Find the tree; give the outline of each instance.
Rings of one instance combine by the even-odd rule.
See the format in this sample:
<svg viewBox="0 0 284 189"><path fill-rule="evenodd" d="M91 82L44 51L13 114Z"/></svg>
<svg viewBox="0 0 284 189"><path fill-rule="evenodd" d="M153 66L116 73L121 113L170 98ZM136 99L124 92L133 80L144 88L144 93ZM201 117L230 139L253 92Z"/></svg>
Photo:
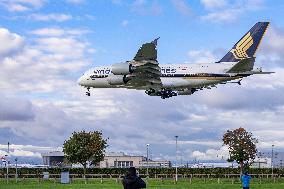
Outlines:
<svg viewBox="0 0 284 189"><path fill-rule="evenodd" d="M235 161L239 164L241 169L241 174L243 171L244 167L247 167L252 163L256 156L257 152L256 145L259 141L255 138L254 138L251 132L247 132L244 128L240 128L233 130L234 131L228 130L223 136L223 145L224 145L228 146L230 158L227 160L230 162Z"/></svg>
<svg viewBox="0 0 284 189"><path fill-rule="evenodd" d="M71 163L79 163L83 165L84 169L84 179L86 174L86 168L89 161L92 164L96 164L103 160L105 151L105 149L108 145L107 144L107 139L103 139L102 136L102 132L98 131L88 132L83 131L79 132L74 132L70 138L64 142L63 147L63 151L67 160ZM86 184L86 179L85 182Z"/></svg>

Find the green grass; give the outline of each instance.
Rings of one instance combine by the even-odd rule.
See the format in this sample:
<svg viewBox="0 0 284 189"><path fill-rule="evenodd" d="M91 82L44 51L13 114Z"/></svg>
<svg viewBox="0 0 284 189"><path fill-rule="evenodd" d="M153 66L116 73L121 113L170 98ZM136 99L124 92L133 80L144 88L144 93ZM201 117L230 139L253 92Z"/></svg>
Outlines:
<svg viewBox="0 0 284 189"><path fill-rule="evenodd" d="M84 184L84 180L80 179L73 180L71 184L60 184L58 178L57 180L51 179L47 181L43 181L38 179L30 179L20 180L17 184L14 179L11 179L7 185L6 180L5 179L0 179L0 189L93 189L97 188L114 189L123 189L121 182L114 179L104 179L101 184L101 179L89 179L87 184ZM149 179L147 184L147 188L154 189L216 189L241 189L241 184L238 179L234 179L232 184L232 179L220 179L219 185L217 179L192 179L190 184L190 179L180 179L176 185L172 180L166 180L162 181L158 179ZM274 181L270 179L262 179L261 181L258 179L254 179L251 185L251 189L284 189L284 179L276 179L274 184Z"/></svg>

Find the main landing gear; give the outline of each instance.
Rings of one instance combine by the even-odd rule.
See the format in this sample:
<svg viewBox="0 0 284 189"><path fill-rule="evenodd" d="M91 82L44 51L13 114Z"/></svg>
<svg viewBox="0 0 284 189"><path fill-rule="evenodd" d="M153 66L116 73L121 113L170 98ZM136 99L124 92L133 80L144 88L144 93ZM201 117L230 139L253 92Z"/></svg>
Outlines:
<svg viewBox="0 0 284 189"><path fill-rule="evenodd" d="M91 95L90 91L90 87L88 87L87 90L86 95L89 96Z"/></svg>
<svg viewBox="0 0 284 189"><path fill-rule="evenodd" d="M171 98L169 97L177 96L177 93L171 90L167 90L163 89L163 91L162 89L160 93L159 91L160 95L158 96L161 96L162 99Z"/></svg>
<svg viewBox="0 0 284 189"><path fill-rule="evenodd" d="M155 93L155 90L151 88L145 91L146 94L152 96L150 95Z"/></svg>
<svg viewBox="0 0 284 189"><path fill-rule="evenodd" d="M146 89L145 93L151 96L161 96L162 99L171 98L169 97L177 96L177 93L171 90L162 89L161 91L155 91L155 90L151 88L147 90Z"/></svg>

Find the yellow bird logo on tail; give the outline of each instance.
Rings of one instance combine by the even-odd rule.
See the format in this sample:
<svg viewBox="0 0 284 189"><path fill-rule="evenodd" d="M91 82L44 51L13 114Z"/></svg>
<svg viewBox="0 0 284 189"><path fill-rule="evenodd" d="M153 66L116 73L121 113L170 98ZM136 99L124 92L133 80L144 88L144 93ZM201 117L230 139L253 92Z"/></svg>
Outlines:
<svg viewBox="0 0 284 189"><path fill-rule="evenodd" d="M231 50L232 53L236 59L242 59L249 58L249 57L246 51L252 46L254 42L253 43L253 39L250 33L250 32L246 34L236 45L236 47Z"/></svg>

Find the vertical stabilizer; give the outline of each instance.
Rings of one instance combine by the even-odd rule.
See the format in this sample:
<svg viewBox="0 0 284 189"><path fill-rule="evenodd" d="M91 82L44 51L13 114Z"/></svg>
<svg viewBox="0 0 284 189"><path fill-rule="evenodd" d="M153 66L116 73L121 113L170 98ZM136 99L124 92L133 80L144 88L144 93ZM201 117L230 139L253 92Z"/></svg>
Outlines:
<svg viewBox="0 0 284 189"><path fill-rule="evenodd" d="M219 62L237 62L244 59L250 58L254 58L255 56L256 51L266 31L269 25L269 22L258 22L236 43L233 47Z"/></svg>

